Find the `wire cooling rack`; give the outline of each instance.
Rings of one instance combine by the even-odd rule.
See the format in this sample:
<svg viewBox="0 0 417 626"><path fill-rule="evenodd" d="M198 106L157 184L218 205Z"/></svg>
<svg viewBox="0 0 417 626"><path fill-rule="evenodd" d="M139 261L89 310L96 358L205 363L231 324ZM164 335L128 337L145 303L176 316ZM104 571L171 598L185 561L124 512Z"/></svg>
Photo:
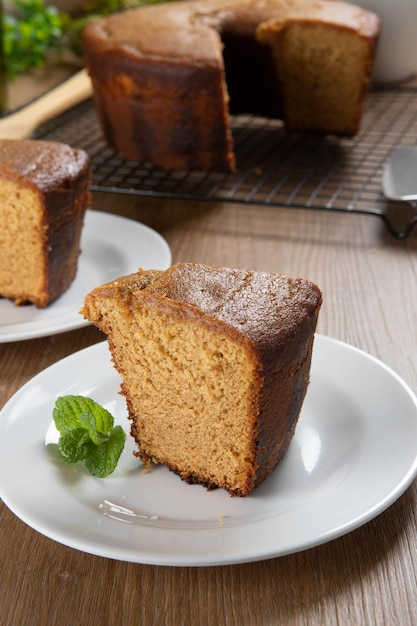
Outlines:
<svg viewBox="0 0 417 626"><path fill-rule="evenodd" d="M353 139L286 133L280 121L252 116L240 115L232 118L232 129L237 159L237 171L232 174L185 171L165 171L148 164L129 161L124 159L104 143L93 103L89 100L40 127L36 134L37 138L61 141L86 150L91 157L93 177L91 189L95 191L184 199L272 205L317 210L337 211L378 216L393 236L403 240L409 235L417 222L416 210L403 203L391 203L384 198L381 185L383 170L391 149L398 145L417 145L417 87L396 87L392 88L375 88L368 94L360 133Z"/></svg>

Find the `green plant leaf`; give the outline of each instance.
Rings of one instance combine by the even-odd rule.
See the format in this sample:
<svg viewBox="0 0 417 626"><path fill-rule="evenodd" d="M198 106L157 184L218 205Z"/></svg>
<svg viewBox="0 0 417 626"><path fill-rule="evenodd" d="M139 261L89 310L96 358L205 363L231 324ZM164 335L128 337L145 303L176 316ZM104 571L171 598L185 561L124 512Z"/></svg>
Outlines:
<svg viewBox="0 0 417 626"><path fill-rule="evenodd" d="M88 451L86 447L90 440L87 431L83 428L76 428L71 431L66 432L63 436L60 437L58 444L58 451L62 459L69 463L73 464L80 460L84 459Z"/></svg>
<svg viewBox="0 0 417 626"><path fill-rule="evenodd" d="M89 450L84 462L90 473L98 477L103 478L114 472L125 444L125 434L121 426L115 426L111 432L108 440L97 446L89 446Z"/></svg>
<svg viewBox="0 0 417 626"><path fill-rule="evenodd" d="M102 432L110 432L113 426L114 420L110 412L90 398L77 395L67 395L57 399L53 413L53 417L58 431L62 434L68 431L81 426L87 429L91 435L94 430Z"/></svg>
<svg viewBox="0 0 417 626"><path fill-rule="evenodd" d="M74 463L78 461L84 461L86 468L95 476L104 477L114 472L124 447L126 437L123 428L119 426L113 427L114 419L110 412L90 398L76 395L69 395L57 398L53 411L53 416L56 427L60 434L58 445L58 451L62 459L69 463Z"/></svg>

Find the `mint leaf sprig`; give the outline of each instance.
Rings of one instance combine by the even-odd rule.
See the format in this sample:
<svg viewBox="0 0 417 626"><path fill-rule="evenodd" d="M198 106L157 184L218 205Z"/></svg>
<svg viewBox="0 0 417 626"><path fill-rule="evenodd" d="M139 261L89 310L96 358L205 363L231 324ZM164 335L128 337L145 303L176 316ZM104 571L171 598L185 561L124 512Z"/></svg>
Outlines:
<svg viewBox="0 0 417 626"><path fill-rule="evenodd" d="M75 463L82 460L89 472L95 476L103 478L113 473L116 467L124 447L126 436L121 426L114 426L114 419L110 412L90 398L82 396L69 395L57 398L53 412L53 417L56 427L60 434L58 445L58 452L62 459L69 463Z"/></svg>

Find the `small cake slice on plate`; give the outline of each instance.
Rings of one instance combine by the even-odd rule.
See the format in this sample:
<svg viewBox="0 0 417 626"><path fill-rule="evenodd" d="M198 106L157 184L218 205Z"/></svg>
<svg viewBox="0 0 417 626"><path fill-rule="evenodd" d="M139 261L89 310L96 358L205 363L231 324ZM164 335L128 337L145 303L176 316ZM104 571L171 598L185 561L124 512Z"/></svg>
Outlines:
<svg viewBox="0 0 417 626"><path fill-rule="evenodd" d="M0 296L13 300L18 305L30 302L42 309L67 290L75 278L80 250L80 240L85 211L91 202L88 187L90 180L90 161L87 153L61 143L33 140L0 139Z"/></svg>
<svg viewBox="0 0 417 626"><path fill-rule="evenodd" d="M246 496L275 468L284 455L293 436L308 385L315 329L322 300L320 289L309 280L289 278L276 274L184 263L174 265L166 271L148 270L126 276L95 289L86 296L82 314L106 333L114 364L122 379L122 392L126 398L132 434L138 445L138 454L145 464L151 461L164 464L188 482L223 488L233 495Z"/></svg>

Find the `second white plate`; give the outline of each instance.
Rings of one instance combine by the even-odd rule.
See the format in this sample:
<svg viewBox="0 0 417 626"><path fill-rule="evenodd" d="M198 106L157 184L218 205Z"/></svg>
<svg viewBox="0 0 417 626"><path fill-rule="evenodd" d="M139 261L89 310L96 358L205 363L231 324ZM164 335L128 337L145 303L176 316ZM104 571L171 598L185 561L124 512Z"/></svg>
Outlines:
<svg viewBox="0 0 417 626"><path fill-rule="evenodd" d="M167 269L171 263L171 253L168 245L161 235L145 225L126 218L107 213L88 210L86 214L81 241L81 254L79 258L77 275L71 286L60 298L44 309L38 309L32 305L16 307L10 300L0 299L0 343L29 339L50 335L79 328L89 323L79 313L84 297L93 287L103 284L123 275L136 271L140 266L144 269Z"/></svg>
<svg viewBox="0 0 417 626"><path fill-rule="evenodd" d="M221 565L253 561L280 556L321 544L351 531L379 514L398 498L410 484L417 472L417 399L405 383L390 369L369 355L343 343L321 336L316 336L310 385L293 441L285 458L272 474L247 498L232 498L222 490L208 492L202 486L186 484L162 466L155 466L148 474L142 471L141 464L132 454L133 446L130 436L115 473L106 479L97 479L89 475L81 464L68 465L58 459L55 446L47 445L57 440L51 416L57 395L80 394L92 397L112 412L119 424L129 430L124 400L119 394L120 380L112 366L106 342L87 348L53 365L23 386L0 412L0 495L11 510L30 526L54 540L83 551L110 558L147 564L185 566Z"/></svg>

